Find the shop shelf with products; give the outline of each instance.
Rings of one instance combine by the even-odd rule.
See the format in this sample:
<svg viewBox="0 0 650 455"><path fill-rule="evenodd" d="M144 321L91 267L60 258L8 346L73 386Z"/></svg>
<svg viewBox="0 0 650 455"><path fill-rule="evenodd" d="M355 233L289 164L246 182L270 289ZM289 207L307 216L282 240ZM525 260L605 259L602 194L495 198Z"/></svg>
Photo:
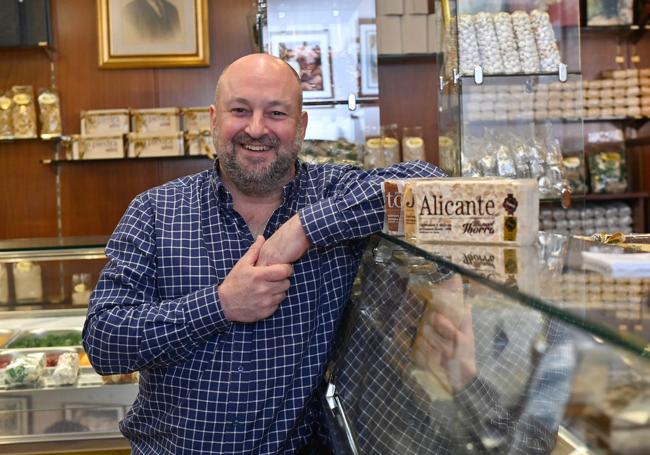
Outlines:
<svg viewBox="0 0 650 455"><path fill-rule="evenodd" d="M87 310L88 299L106 259L104 253L107 237L80 237L74 238L25 239L0 242L0 409L3 416L0 428L0 453L62 453L72 448L90 450L128 448L128 443L120 434L117 425L133 401L137 392L136 375L100 377L91 367L81 345L81 333Z"/></svg>
<svg viewBox="0 0 650 455"><path fill-rule="evenodd" d="M337 453L540 453L565 454L642 453L646 448L650 364L646 358L650 332L650 316L645 305L650 289L649 278L614 278L583 270L583 251L618 252L623 250L559 235L541 233L535 245L515 248L495 245L419 243L385 235L374 238L363 256L356 289L346 315L335 351L326 371L328 386L321 399L326 406Z"/></svg>
<svg viewBox="0 0 650 455"><path fill-rule="evenodd" d="M440 136L439 153L441 166L454 176L493 176L538 179L541 199L568 199L569 194L585 194L585 181L569 181L564 172L563 159L572 158L584 162L581 85L582 80L579 56L579 18L577 1L557 3L545 11L537 9L534 2L515 11L492 3L475 3L461 0L444 2L446 30L443 60L440 70Z"/></svg>

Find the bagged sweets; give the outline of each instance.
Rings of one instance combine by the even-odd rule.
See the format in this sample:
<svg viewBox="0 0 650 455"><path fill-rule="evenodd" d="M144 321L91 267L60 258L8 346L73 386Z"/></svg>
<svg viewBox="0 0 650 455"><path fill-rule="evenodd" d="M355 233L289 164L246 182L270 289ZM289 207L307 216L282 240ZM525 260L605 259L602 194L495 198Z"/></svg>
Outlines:
<svg viewBox="0 0 650 455"><path fill-rule="evenodd" d="M620 150L610 150L606 151L594 152L589 155L589 165L591 180L591 189L593 193L620 193L625 191L627 187L624 152Z"/></svg>
<svg viewBox="0 0 650 455"><path fill-rule="evenodd" d="M54 89L39 89L38 101L39 109L39 115L41 126L41 130L40 137L43 139L48 139L60 137L62 132L61 122L60 105L59 97L57 93Z"/></svg>
<svg viewBox="0 0 650 455"><path fill-rule="evenodd" d="M12 116L13 133L15 138L37 138L37 132L36 113L33 98L33 91L32 86L14 86L11 90L13 103Z"/></svg>
<svg viewBox="0 0 650 455"><path fill-rule="evenodd" d="M5 139L13 139L12 113L13 103L11 96L2 93L0 89L0 140Z"/></svg>

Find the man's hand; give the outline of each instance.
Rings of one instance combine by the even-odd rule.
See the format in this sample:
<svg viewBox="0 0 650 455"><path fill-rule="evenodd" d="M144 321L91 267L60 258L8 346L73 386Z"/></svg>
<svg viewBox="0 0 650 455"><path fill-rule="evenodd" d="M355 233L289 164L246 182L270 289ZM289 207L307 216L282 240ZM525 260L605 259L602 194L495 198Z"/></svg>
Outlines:
<svg viewBox="0 0 650 455"><path fill-rule="evenodd" d="M444 382L444 387L456 392L462 389L476 377L477 373L471 306L464 304L463 286L461 277L457 274L453 276L439 283L431 284L430 289L432 297L421 319L413 348L414 360L419 367L429 371L440 380Z"/></svg>
<svg viewBox="0 0 650 455"><path fill-rule="evenodd" d="M275 312L280 303L285 299L287 290L290 285L289 279L293 272L292 266L286 263L280 263L267 266L260 266L258 262L260 252L266 243L263 237L259 236L256 241L235 265L218 288L218 292L222 308L227 319L234 322L250 323L266 318Z"/></svg>
<svg viewBox="0 0 650 455"><path fill-rule="evenodd" d="M257 261L257 265L290 264L298 260L305 252L309 248L310 243L305 234L300 221L299 215L297 213L285 223L267 240L262 247Z"/></svg>

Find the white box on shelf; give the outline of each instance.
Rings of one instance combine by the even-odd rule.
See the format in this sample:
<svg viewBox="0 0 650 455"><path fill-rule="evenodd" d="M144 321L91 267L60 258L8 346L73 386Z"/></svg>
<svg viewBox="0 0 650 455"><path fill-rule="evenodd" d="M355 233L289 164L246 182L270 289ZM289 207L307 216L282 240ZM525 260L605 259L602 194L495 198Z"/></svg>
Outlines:
<svg viewBox="0 0 650 455"><path fill-rule="evenodd" d="M128 133L127 138L128 144L127 157L131 158L150 157L180 156L184 155L183 140L183 133L177 132L172 134L150 133Z"/></svg>
<svg viewBox="0 0 650 455"><path fill-rule="evenodd" d="M207 156L210 158L215 158L215 150L211 132L208 130L201 131L185 131L185 143L188 155L193 156Z"/></svg>
<svg viewBox="0 0 650 455"><path fill-rule="evenodd" d="M183 131L199 131L210 130L210 120L209 107L193 107L189 108L180 109L183 115Z"/></svg>
<svg viewBox="0 0 650 455"><path fill-rule="evenodd" d="M71 160L112 159L119 159L124 158L124 136L121 134L117 135L72 135L72 153Z"/></svg>
<svg viewBox="0 0 650 455"><path fill-rule="evenodd" d="M377 10L376 15L400 15L404 14L404 2L407 2L411 0L377 0L376 2Z"/></svg>
<svg viewBox="0 0 650 455"><path fill-rule="evenodd" d="M180 110L177 108L155 108L151 109L131 109L131 131L135 133L159 133L168 134L172 132L180 131Z"/></svg>
<svg viewBox="0 0 650 455"><path fill-rule="evenodd" d="M86 136L113 136L129 133L129 109L106 109L104 110L91 110L81 111L80 115L81 119L81 135Z"/></svg>
<svg viewBox="0 0 650 455"><path fill-rule="evenodd" d="M435 10L434 0L404 0L404 10L405 14L425 14L423 15L434 14Z"/></svg>
<svg viewBox="0 0 650 455"><path fill-rule="evenodd" d="M401 16L389 16L383 15L381 16L377 16L377 48L378 54L402 54L401 29Z"/></svg>
<svg viewBox="0 0 650 455"><path fill-rule="evenodd" d="M402 53L428 53L427 30L427 15L407 15L401 16L401 31Z"/></svg>

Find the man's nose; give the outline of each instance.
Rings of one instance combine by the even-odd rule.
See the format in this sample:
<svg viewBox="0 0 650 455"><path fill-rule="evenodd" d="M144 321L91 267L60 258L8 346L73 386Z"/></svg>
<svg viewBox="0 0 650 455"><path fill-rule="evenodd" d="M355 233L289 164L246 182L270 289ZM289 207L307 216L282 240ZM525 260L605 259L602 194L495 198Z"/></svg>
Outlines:
<svg viewBox="0 0 650 455"><path fill-rule="evenodd" d="M268 133L265 124L265 118L262 112L253 112L250 118L250 120L245 130L248 135L255 138L258 138Z"/></svg>

